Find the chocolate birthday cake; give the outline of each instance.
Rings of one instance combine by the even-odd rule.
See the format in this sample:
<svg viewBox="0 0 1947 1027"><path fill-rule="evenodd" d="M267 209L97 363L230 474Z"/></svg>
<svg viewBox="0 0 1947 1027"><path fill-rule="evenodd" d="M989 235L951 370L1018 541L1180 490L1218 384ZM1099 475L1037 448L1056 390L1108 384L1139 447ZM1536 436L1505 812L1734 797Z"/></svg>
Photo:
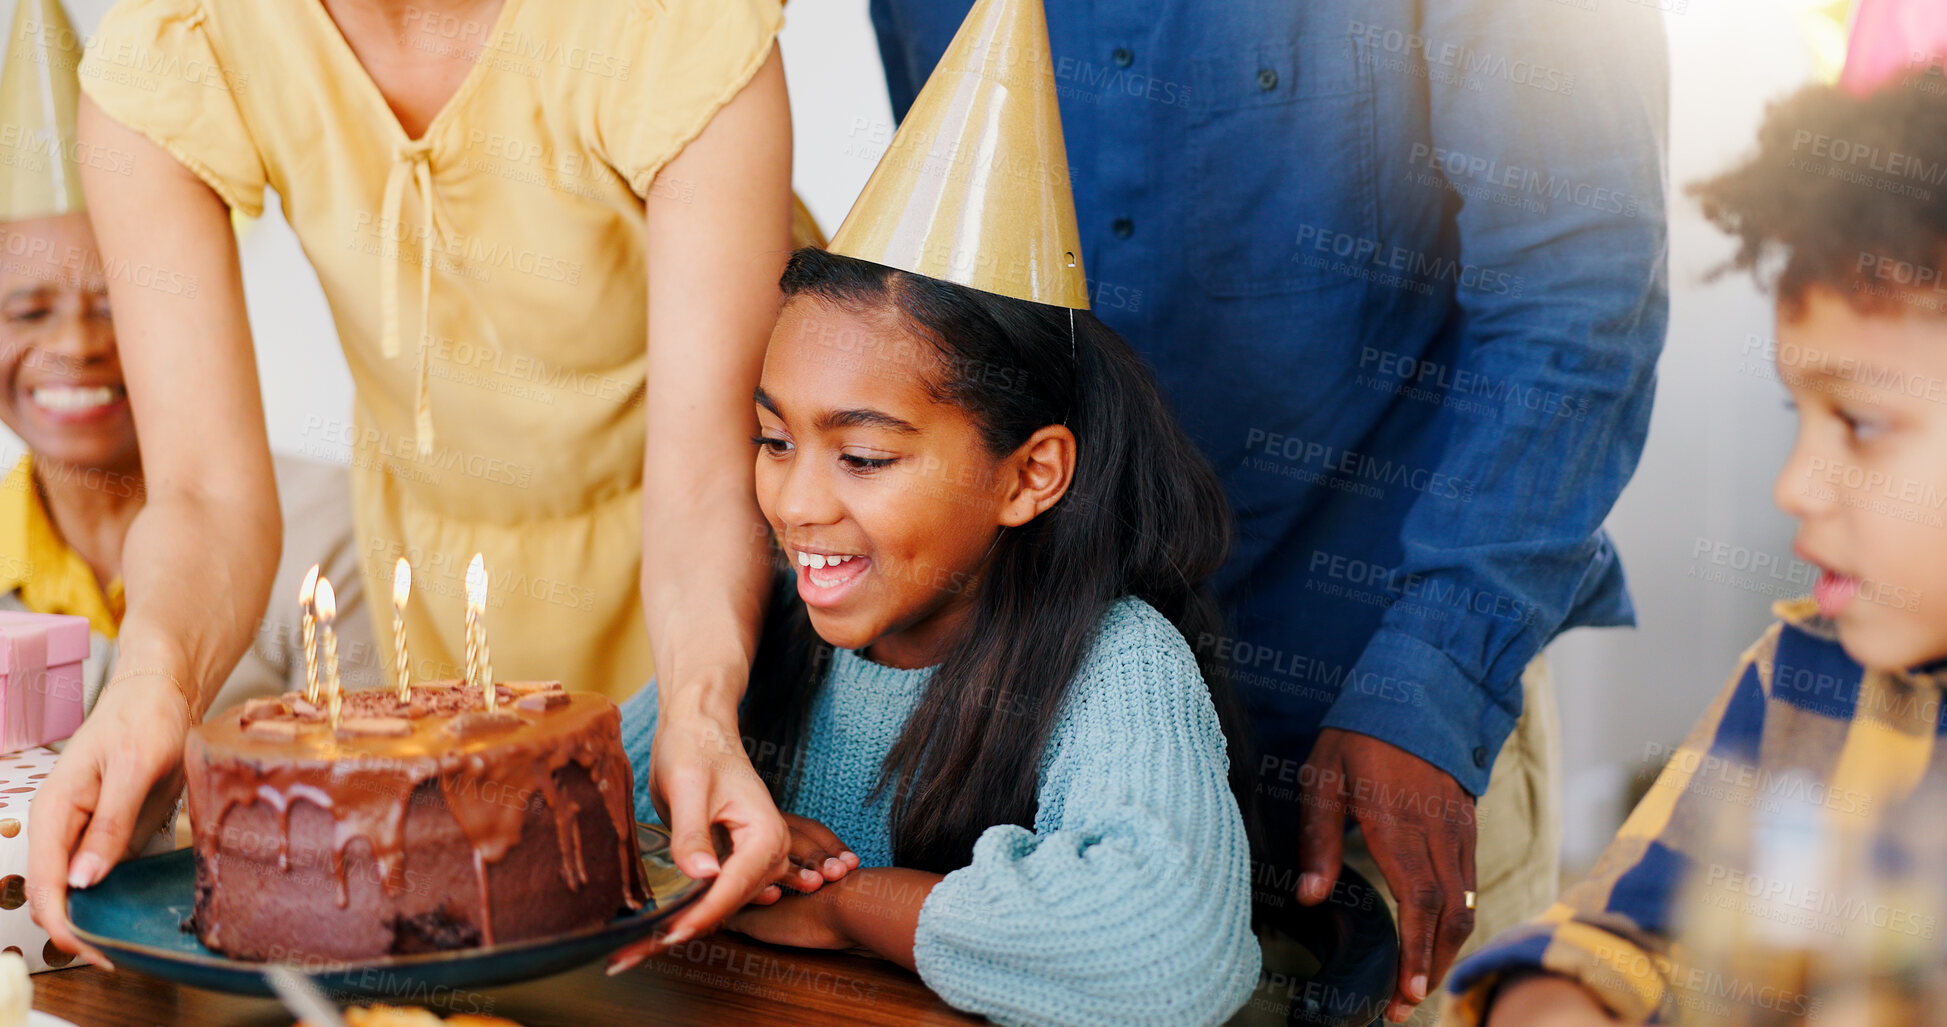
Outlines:
<svg viewBox="0 0 1947 1027"><path fill-rule="evenodd" d="M619 710L604 696L563 692L558 682L501 683L491 713L479 688L456 681L415 684L405 704L388 688L344 693L335 733L324 711L296 693L250 701L193 730L184 756L197 871L193 927L205 946L236 958L349 960L513 942L600 924L648 902L633 825L631 770L621 744Z"/></svg>

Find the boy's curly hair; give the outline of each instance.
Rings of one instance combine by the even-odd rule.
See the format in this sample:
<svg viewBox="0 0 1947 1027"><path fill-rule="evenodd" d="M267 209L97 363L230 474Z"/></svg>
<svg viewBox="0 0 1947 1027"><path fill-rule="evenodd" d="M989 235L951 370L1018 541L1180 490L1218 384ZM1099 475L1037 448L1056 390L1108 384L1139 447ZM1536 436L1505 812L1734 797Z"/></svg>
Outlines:
<svg viewBox="0 0 1947 1027"><path fill-rule="evenodd" d="M1862 98L1830 85L1814 85L1770 106L1760 131L1758 152L1740 167L1688 188L1701 202L1705 218L1739 239L1736 255L1712 275L1744 269L1765 278L1773 255L1783 256L1775 286L1788 314L1797 315L1810 288L1821 285L1844 295L1857 310L1877 313L1899 308L1947 312L1947 95L1947 78L1937 66L1904 77ZM1933 302L1914 303L1914 293L1934 290Z"/></svg>

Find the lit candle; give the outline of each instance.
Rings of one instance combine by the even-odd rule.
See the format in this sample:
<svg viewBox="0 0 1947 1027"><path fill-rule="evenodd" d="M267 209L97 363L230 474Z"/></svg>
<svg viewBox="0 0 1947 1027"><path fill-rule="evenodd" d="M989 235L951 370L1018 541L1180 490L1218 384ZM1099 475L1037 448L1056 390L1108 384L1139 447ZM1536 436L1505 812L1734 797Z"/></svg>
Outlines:
<svg viewBox="0 0 1947 1027"><path fill-rule="evenodd" d="M473 608L470 604L466 607L465 620L465 677L467 686L478 688L477 618Z"/></svg>
<svg viewBox="0 0 1947 1027"><path fill-rule="evenodd" d="M411 590L411 567L403 556L396 561L393 590L395 655L398 700L403 703L410 701L410 674L405 625L405 609Z"/></svg>
<svg viewBox="0 0 1947 1027"><path fill-rule="evenodd" d="M496 697L491 668L490 652L484 626L484 613L488 581L482 554L476 553L468 566L465 576L469 678L478 673L486 710L492 712L496 707Z"/></svg>
<svg viewBox="0 0 1947 1027"><path fill-rule="evenodd" d="M315 706L319 700L319 683L315 641L316 628L314 598L321 568L314 563L303 580L300 591L302 641L306 686L306 700Z"/></svg>
<svg viewBox="0 0 1947 1027"><path fill-rule="evenodd" d="M341 685L338 666L335 633L332 625L336 613L334 592L328 580L321 578L318 582L314 600L316 608L316 615L324 649L323 673L327 695L327 709L330 726L335 733L339 723L341 703Z"/></svg>

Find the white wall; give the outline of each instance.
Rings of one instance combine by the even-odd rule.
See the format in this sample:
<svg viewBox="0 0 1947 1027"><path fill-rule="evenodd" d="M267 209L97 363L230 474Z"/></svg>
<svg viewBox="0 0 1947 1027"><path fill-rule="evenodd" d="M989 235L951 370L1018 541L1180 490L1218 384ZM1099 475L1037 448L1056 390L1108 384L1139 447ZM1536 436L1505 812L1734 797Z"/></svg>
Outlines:
<svg viewBox="0 0 1947 1027"><path fill-rule="evenodd" d="M1640 768L1644 742L1674 742L1702 709L1741 651L1766 623L1769 595L1696 575L1735 569L1694 556L1700 539L1787 560L1791 525L1768 502L1770 478L1783 456L1791 423L1779 388L1760 373L1763 363L1744 351L1748 339L1770 335L1770 307L1746 278L1703 283L1702 273L1729 251L1725 240L1701 221L1692 204L1678 199L1672 221L1672 324L1648 449L1610 524L1630 574L1642 626L1638 631L1579 632L1552 650L1564 714L1570 859L1585 858L1617 822L1613 801L1620 778ZM1673 64L1671 181L1678 187L1725 166L1750 144L1763 103L1805 80L1810 67L1789 8L1805 0L1664 0ZM864 0L796 0L782 42L792 98L797 188L828 233L835 228L869 174L890 114ZM348 416L351 388L318 285L288 229L274 211L242 231L241 248L272 443L279 450L344 460L344 449L306 425ZM91 30L112 0L69 0L70 14L83 33ZM1768 587L1792 587L1760 573L1745 575Z"/></svg>
<svg viewBox="0 0 1947 1027"><path fill-rule="evenodd" d="M1792 523L1769 501L1771 482L1787 451L1794 422L1765 360L1745 348L1772 336L1772 308L1747 276L1702 280L1732 249L1728 238L1706 223L1681 188L1729 167L1752 148L1764 104L1804 84L1812 70L1791 5L1780 0L1689 0L1683 11L1666 14L1672 62L1671 177L1671 322L1648 444L1640 467L1610 520L1638 608L1639 630L1571 632L1551 649L1564 718L1567 862L1588 863L1620 822L1614 799L1625 776L1657 765L1643 760L1645 743L1676 743L1729 675L1738 656L1768 624L1771 595L1810 591L1801 571L1746 570L1760 553L1789 569Z"/></svg>

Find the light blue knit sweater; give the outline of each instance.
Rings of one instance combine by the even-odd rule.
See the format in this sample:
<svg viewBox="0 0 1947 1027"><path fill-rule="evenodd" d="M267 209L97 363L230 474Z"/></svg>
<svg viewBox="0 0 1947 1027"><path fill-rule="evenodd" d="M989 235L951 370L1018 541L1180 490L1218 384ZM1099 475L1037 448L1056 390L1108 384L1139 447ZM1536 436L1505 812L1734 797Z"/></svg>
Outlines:
<svg viewBox="0 0 1947 1027"><path fill-rule="evenodd" d="M1163 616L1140 600L1124 599L1110 608L1054 727L1035 784L1039 806L1032 832L1015 825L991 826L978 838L970 865L946 875L920 910L915 955L920 977L948 1003L1004 1023L1189 1025L1221 1022L1250 996L1260 967L1259 947L1249 928L1249 864L1242 819L1226 780L1228 758L1216 714L1187 643ZM892 669L839 649L810 711L799 782L790 811L824 823L870 867L892 865L887 797L867 801L882 764L933 671ZM653 682L623 706L623 740L633 763L646 767L657 716ZM637 817L655 822L645 774L637 773Z"/></svg>

